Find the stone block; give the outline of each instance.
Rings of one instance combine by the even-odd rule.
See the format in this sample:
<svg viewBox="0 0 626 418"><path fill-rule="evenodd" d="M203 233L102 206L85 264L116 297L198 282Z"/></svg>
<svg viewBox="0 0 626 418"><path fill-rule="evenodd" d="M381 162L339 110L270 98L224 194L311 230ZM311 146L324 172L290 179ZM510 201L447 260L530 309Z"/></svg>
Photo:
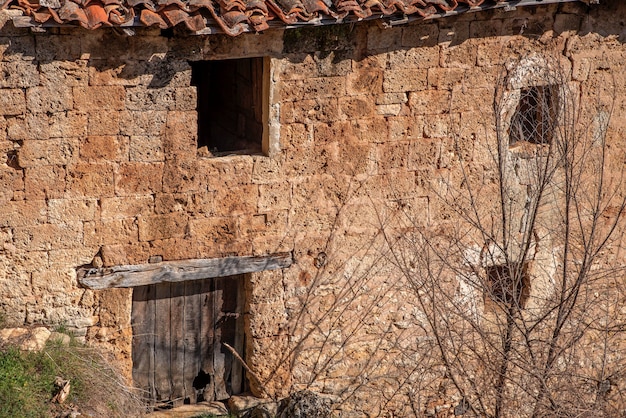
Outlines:
<svg viewBox="0 0 626 418"><path fill-rule="evenodd" d="M427 70L421 69L416 69L394 68L386 72L384 76L383 87L383 91L386 93L394 93L392 92L402 93L418 91L424 90L427 85Z"/></svg>
<svg viewBox="0 0 626 418"><path fill-rule="evenodd" d="M47 62L39 62L39 66L41 73L41 85L52 87L61 85L66 87L83 86L87 86L88 82L88 69L86 60L81 60L59 61L54 60Z"/></svg>
<svg viewBox="0 0 626 418"><path fill-rule="evenodd" d="M382 91L383 76L384 72L382 68L378 67L378 61L365 59L361 62L354 65L354 70L347 74L346 80L347 82L347 92L349 95L378 92Z"/></svg>
<svg viewBox="0 0 626 418"><path fill-rule="evenodd" d="M10 89L2 88L0 96L0 111L2 115L8 116L17 115L21 115L26 114L26 100L24 91L20 89Z"/></svg>
<svg viewBox="0 0 626 418"><path fill-rule="evenodd" d="M284 300L284 291L283 274L282 270L273 270L249 274L249 280L246 280L245 285L247 301L251 304L276 302Z"/></svg>
<svg viewBox="0 0 626 418"><path fill-rule="evenodd" d="M100 198L113 196L115 188L114 181L114 166L109 163L78 163L67 167L67 195L75 197L95 197Z"/></svg>
<svg viewBox="0 0 626 418"><path fill-rule="evenodd" d="M352 121L354 131L356 136L362 141L369 143L380 143L388 140L388 127L384 117L380 116L376 116L376 117Z"/></svg>
<svg viewBox="0 0 626 418"><path fill-rule="evenodd" d="M166 124L165 135L163 141L164 151L168 158L179 157L186 157L195 158L197 146L197 113L189 111L187 112L178 111L168 112Z"/></svg>
<svg viewBox="0 0 626 418"><path fill-rule="evenodd" d="M82 224L78 223L69 223L65 224L43 224L17 228L14 229L14 241L16 248L31 251L35 250L46 251L55 249L72 248L77 248L83 246L83 231Z"/></svg>
<svg viewBox="0 0 626 418"><path fill-rule="evenodd" d="M281 91L283 100L299 100L316 99L326 97L341 97L346 95L346 77L335 76L333 77L318 77L301 80L285 80L279 81L277 88Z"/></svg>
<svg viewBox="0 0 626 418"><path fill-rule="evenodd" d="M266 157L255 157L247 155L239 156L227 156L218 158L198 159L198 168L201 184L206 185L209 191L214 191L225 187L229 187L242 184L250 184L252 181L252 173L256 158L268 158Z"/></svg>
<svg viewBox="0 0 626 418"><path fill-rule="evenodd" d="M295 101L296 102L286 102L281 104L280 120L281 124L300 123L308 124L316 121L323 122L333 121L339 119L339 107L337 98L330 98L329 97L316 99Z"/></svg>
<svg viewBox="0 0 626 418"><path fill-rule="evenodd" d="M395 49L402 44L402 28L398 27L388 28L382 28L378 26L370 25L367 29L367 51L386 51Z"/></svg>
<svg viewBox="0 0 626 418"><path fill-rule="evenodd" d="M377 105L376 108L376 113L380 115L387 116L397 116L401 114L403 110L403 106L400 104L383 104L381 105Z"/></svg>
<svg viewBox="0 0 626 418"><path fill-rule="evenodd" d="M90 199L48 199L48 221L53 224L71 223L85 221L90 221L94 220L98 211L98 201L95 197Z"/></svg>
<svg viewBox="0 0 626 418"><path fill-rule="evenodd" d="M76 266L90 264L93 259L95 254L99 251L100 247L92 247L86 246L72 249L51 250L47 253L49 257L49 267L45 268L55 270L70 269L74 269Z"/></svg>
<svg viewBox="0 0 626 418"><path fill-rule="evenodd" d="M428 89L450 90L459 85L463 85L465 81L465 73L467 70L459 68L441 68L430 68L428 71ZM473 86L472 80L468 80L469 83Z"/></svg>
<svg viewBox="0 0 626 418"><path fill-rule="evenodd" d="M102 111L95 110L87 112L87 131L88 135L118 135L120 132L121 121L120 116L120 112L112 111Z"/></svg>
<svg viewBox="0 0 626 418"><path fill-rule="evenodd" d="M165 160L165 156L162 138L159 136L131 136L130 138L129 157L131 162L162 162Z"/></svg>
<svg viewBox="0 0 626 418"><path fill-rule="evenodd" d="M461 19L451 19L439 25L439 33L438 44L442 44L449 43L449 45L456 45L462 43L470 37L470 21Z"/></svg>
<svg viewBox="0 0 626 418"><path fill-rule="evenodd" d="M124 122L121 126L120 132L124 135L133 136L154 136L163 135L165 131L167 116L167 111L146 110L148 111L130 111L121 113L120 117Z"/></svg>
<svg viewBox="0 0 626 418"><path fill-rule="evenodd" d="M447 46L441 46L440 65L444 67L471 68L477 64L478 48L478 44L469 40L460 44ZM493 52L497 54L497 50Z"/></svg>
<svg viewBox="0 0 626 418"><path fill-rule="evenodd" d="M8 139L15 141L22 140L43 140L49 138L49 131L50 127L47 118L29 114L27 115L8 119L7 128L7 133Z"/></svg>
<svg viewBox="0 0 626 418"><path fill-rule="evenodd" d="M128 160L128 142L125 137L108 135L109 136L86 136L79 144L80 149L79 154L82 159L89 162L108 161L112 162L115 161L119 162Z"/></svg>
<svg viewBox="0 0 626 418"><path fill-rule="evenodd" d="M163 188L164 168L164 163L147 163L131 162L129 163L120 164L115 177L115 191L116 195L131 195L162 192Z"/></svg>
<svg viewBox="0 0 626 418"><path fill-rule="evenodd" d="M200 249L194 240L186 238L179 237L177 238L173 238L150 241L150 250L152 254L158 254L164 261L175 260L196 259L201 258Z"/></svg>
<svg viewBox="0 0 626 418"><path fill-rule="evenodd" d="M24 196L26 200L43 199L51 199L60 198L64 196L66 184L66 174L65 167L61 165L43 165L24 169Z"/></svg>
<svg viewBox="0 0 626 418"><path fill-rule="evenodd" d="M26 101L28 109L31 113L37 113L60 112L71 110L73 106L72 88L57 84L49 87L40 87L40 86L28 88L26 91Z"/></svg>
<svg viewBox="0 0 626 418"><path fill-rule="evenodd" d="M72 61L80 59L80 43L71 41L65 36L48 35L45 42L37 42L36 44L37 58L42 61Z"/></svg>
<svg viewBox="0 0 626 418"><path fill-rule="evenodd" d="M287 230L288 220L288 210L283 210L262 214L257 214L242 216L239 219L239 228L243 236L254 237L262 234L271 233L277 233L281 235Z"/></svg>
<svg viewBox="0 0 626 418"><path fill-rule="evenodd" d="M395 93L387 93L381 94L376 96L375 103L378 105L405 104L404 103L408 102L408 98L406 92L397 92Z"/></svg>
<svg viewBox="0 0 626 418"><path fill-rule="evenodd" d="M10 61L19 60L30 61L34 60L36 55L35 48L35 37L31 36L11 36L7 37L3 36L0 39L0 57L2 57L2 61Z"/></svg>
<svg viewBox="0 0 626 418"><path fill-rule="evenodd" d="M38 140L29 140L23 142L21 147L17 150L17 162L20 167L25 168L51 164L49 157L49 151L50 145L48 141Z"/></svg>
<svg viewBox="0 0 626 418"><path fill-rule="evenodd" d="M40 296L44 294L57 293L68 293L75 283L75 275L71 274L68 268L64 270L53 271L49 270L38 272L33 272L31 276L32 278L33 293Z"/></svg>
<svg viewBox="0 0 626 418"><path fill-rule="evenodd" d="M340 98L339 101L340 115L350 120L366 117L370 116L376 112L374 103L371 96L362 95L360 96L351 96Z"/></svg>
<svg viewBox="0 0 626 418"><path fill-rule="evenodd" d="M100 220L84 222L84 246L96 246L131 243L138 241L138 226L134 219L108 219L104 220Z"/></svg>
<svg viewBox="0 0 626 418"><path fill-rule="evenodd" d="M501 36L503 33L503 20L499 19L492 19L487 20L473 21L469 22L469 37L474 38L485 38Z"/></svg>
<svg viewBox="0 0 626 418"><path fill-rule="evenodd" d="M269 212L285 209L290 209L291 205L291 184L283 181L282 182L260 185L258 191L259 195L258 204L258 210L260 213Z"/></svg>
<svg viewBox="0 0 626 418"><path fill-rule="evenodd" d="M58 138L79 137L86 136L88 123L86 113L69 111L71 112L61 112L53 114L49 118L49 134L50 138Z"/></svg>
<svg viewBox="0 0 626 418"><path fill-rule="evenodd" d="M404 49L400 49L389 52L387 68L392 70L409 69L427 69L439 66L440 52L438 47L417 47L419 48Z"/></svg>
<svg viewBox="0 0 626 418"><path fill-rule="evenodd" d="M389 139L393 141L406 139L407 140L415 140L423 137L424 117L420 116L416 117L409 117L402 116L398 117L389 118Z"/></svg>
<svg viewBox="0 0 626 418"><path fill-rule="evenodd" d="M181 87L175 89L175 105L174 109L181 111L194 111L197 109L198 105L197 91L196 87Z"/></svg>
<svg viewBox="0 0 626 418"><path fill-rule="evenodd" d="M18 201L10 201L0 206L0 227L26 227L40 224L46 221L47 217L47 208L45 200L22 200Z"/></svg>
<svg viewBox="0 0 626 418"><path fill-rule="evenodd" d="M250 304L247 314L250 327L250 333L253 338L264 338L279 335L284 332L287 325L287 316L283 301L279 299L275 301Z"/></svg>
<svg viewBox="0 0 626 418"><path fill-rule="evenodd" d="M149 89L143 86L138 86L140 87L126 89L126 108L131 111L148 111L152 110L157 111L170 110L174 110L176 106L175 89L170 87L152 88Z"/></svg>
<svg viewBox="0 0 626 418"><path fill-rule="evenodd" d="M396 142L392 142L381 144L377 146L378 156L378 167L380 172L385 172L391 169L407 168L408 143L403 141L398 141Z"/></svg>
<svg viewBox="0 0 626 418"><path fill-rule="evenodd" d="M257 213L257 207L259 200L259 188L264 186L250 185L240 185L233 188L221 188L216 190L213 202L213 209L216 216L234 216Z"/></svg>
<svg viewBox="0 0 626 418"><path fill-rule="evenodd" d="M451 107L451 93L448 91L429 90L421 92L413 92L409 93L409 105L414 115L423 115L444 114L449 112Z"/></svg>
<svg viewBox="0 0 626 418"><path fill-rule="evenodd" d="M84 87L81 86L77 87L73 87L74 105L75 109L79 111L89 111L108 112L118 110L124 110L126 93L124 88L120 86L94 86Z"/></svg>
<svg viewBox="0 0 626 418"><path fill-rule="evenodd" d="M0 81L0 89L22 89L39 85L40 81L40 74L35 61L11 61L9 62L0 62L0 74L4 74Z"/></svg>
<svg viewBox="0 0 626 418"><path fill-rule="evenodd" d="M132 218L137 216L148 215L153 213L155 205L155 198L150 194L142 196L131 196L104 198L100 199L100 215L102 219L115 219Z"/></svg>
<svg viewBox="0 0 626 418"><path fill-rule="evenodd" d="M481 88L466 88L462 89L455 89L452 93L450 111L453 112L470 112L491 111L491 105L494 99L493 94L493 89Z"/></svg>
<svg viewBox="0 0 626 418"><path fill-rule="evenodd" d="M22 171L11 168L6 168L0 167L0 205L13 199L15 191L23 191L25 186L24 183L24 175Z"/></svg>
<svg viewBox="0 0 626 418"><path fill-rule="evenodd" d="M138 243L134 243L105 245L101 247L101 254L104 266L110 266L132 264L143 264L147 263L151 254L151 249L149 243Z"/></svg>
<svg viewBox="0 0 626 418"><path fill-rule="evenodd" d="M259 157L254 157L253 162L252 175L250 181L256 184L263 184L273 182L281 179L283 174L281 161L275 158Z"/></svg>
<svg viewBox="0 0 626 418"><path fill-rule="evenodd" d="M326 124L316 124L313 129L313 135L315 144L326 144L335 142L341 138L356 138L352 123L349 121L342 121Z"/></svg>
<svg viewBox="0 0 626 418"><path fill-rule="evenodd" d="M322 76L343 76L349 74L352 67L352 63L349 54L343 51L336 51L324 52L317 51L309 53L297 52L289 55L288 59L272 60L272 66L275 70L275 78L283 80L289 80L304 79Z"/></svg>
<svg viewBox="0 0 626 418"><path fill-rule="evenodd" d="M162 214L174 212L193 212L193 208L192 195L188 194L174 194L169 193L165 194L158 194L155 196L154 209L155 214Z"/></svg>
<svg viewBox="0 0 626 418"><path fill-rule="evenodd" d="M175 212L174 213L151 216L143 216L138 218L139 234L139 240L145 242L160 239L176 238L184 236L187 232L189 221L187 213Z"/></svg>
<svg viewBox="0 0 626 418"><path fill-rule="evenodd" d="M426 117L424 121L424 127L423 136L426 138L440 138L447 137L450 131L451 122L449 116L431 115Z"/></svg>
<svg viewBox="0 0 626 418"><path fill-rule="evenodd" d="M197 159L193 158L182 158L178 159L166 160L163 171L163 191L167 193L176 193L193 192L199 190L200 186L199 183L198 166Z"/></svg>
<svg viewBox="0 0 626 418"><path fill-rule="evenodd" d="M236 240L239 234L236 218L232 217L212 217L208 218L199 218L191 219L189 223L191 237L204 243L208 246L225 242Z"/></svg>
<svg viewBox="0 0 626 418"><path fill-rule="evenodd" d="M439 36L439 26L435 23L431 23L417 22L419 23L410 24L404 27L403 26L401 45L404 47L432 47L437 45Z"/></svg>

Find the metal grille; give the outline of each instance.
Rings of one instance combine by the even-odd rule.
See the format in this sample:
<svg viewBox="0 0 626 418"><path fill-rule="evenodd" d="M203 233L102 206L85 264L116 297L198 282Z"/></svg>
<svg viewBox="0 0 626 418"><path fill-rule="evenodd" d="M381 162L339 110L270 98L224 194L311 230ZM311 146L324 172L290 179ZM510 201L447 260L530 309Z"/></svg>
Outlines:
<svg viewBox="0 0 626 418"><path fill-rule="evenodd" d="M551 142L556 128L556 114L558 99L558 95L556 87L549 85L547 86L535 86L522 89L519 102L512 119L509 131L509 142L511 145L522 141L534 144L547 144Z"/></svg>

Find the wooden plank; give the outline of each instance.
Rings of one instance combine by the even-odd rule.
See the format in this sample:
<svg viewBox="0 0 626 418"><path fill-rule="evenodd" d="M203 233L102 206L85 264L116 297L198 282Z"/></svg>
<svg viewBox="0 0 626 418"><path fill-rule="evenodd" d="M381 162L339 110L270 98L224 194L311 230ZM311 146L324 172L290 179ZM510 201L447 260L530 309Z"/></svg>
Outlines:
<svg viewBox="0 0 626 418"><path fill-rule="evenodd" d="M220 277L213 279L215 285L212 293L213 305L213 314L215 319L213 353L213 362L215 385L215 400L221 400L228 399L230 396L227 390L227 373L230 371L228 365L229 365L227 357L232 355L222 346L222 342L227 338L227 333L228 327L224 325L229 319L224 312L224 305L225 299L228 295L228 292L224 292L225 284L229 279Z"/></svg>
<svg viewBox="0 0 626 418"><path fill-rule="evenodd" d="M77 273L78 281L84 287L91 289L126 288L161 283L186 281L229 276L260 271L287 268L293 263L292 253L280 253L278 254L259 257L230 257L214 259L202 259L164 262L151 264L117 266L104 268L78 268Z"/></svg>
<svg viewBox="0 0 626 418"><path fill-rule="evenodd" d="M155 328L154 315L155 303L154 298L155 286L145 286L133 289L133 301L131 319L131 324L133 331L132 349L133 369L133 377L134 385L142 390L142 394L151 405L154 405L155 395L154 377L155 335Z"/></svg>
<svg viewBox="0 0 626 418"><path fill-rule="evenodd" d="M209 379L204 388L204 400L209 401L215 400L214 385L215 387L213 360L214 330L215 325L213 313L213 297L212 293L213 279L200 281L201 287L201 324L200 333L201 369L204 375L208 375Z"/></svg>
<svg viewBox="0 0 626 418"><path fill-rule="evenodd" d="M170 283L164 283L156 285L155 318L156 335L155 338L155 381L156 401L167 402L171 400L172 391L171 378L171 334L170 317L171 313L170 304Z"/></svg>
<svg viewBox="0 0 626 418"><path fill-rule="evenodd" d="M233 342L232 346L239 355L244 359L244 315L245 305L244 283L245 277L242 274L236 282L236 305L235 310L237 314L235 321ZM245 391L244 384L244 374L243 367L239 360L233 358L231 361L231 380L232 394L239 394Z"/></svg>
<svg viewBox="0 0 626 418"><path fill-rule="evenodd" d="M186 394L184 390L184 363L185 359L184 344L184 330L185 326L184 322L185 316L185 282L180 283L174 283L170 284L170 307L171 311L170 316L170 368L171 390L171 398L174 408L183 405Z"/></svg>
<svg viewBox="0 0 626 418"><path fill-rule="evenodd" d="M197 400L196 390L194 387L194 381L200 372L201 368L201 347L200 343L201 321L202 310L201 291L201 281L192 281L190 282L184 282L185 289L184 322L184 356L183 383L185 396L191 404L195 404Z"/></svg>

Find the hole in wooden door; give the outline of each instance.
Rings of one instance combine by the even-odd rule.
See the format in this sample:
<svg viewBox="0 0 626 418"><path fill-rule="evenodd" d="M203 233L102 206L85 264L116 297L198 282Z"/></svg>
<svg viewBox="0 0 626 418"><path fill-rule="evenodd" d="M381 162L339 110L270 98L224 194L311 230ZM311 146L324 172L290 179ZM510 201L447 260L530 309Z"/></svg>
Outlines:
<svg viewBox="0 0 626 418"><path fill-rule="evenodd" d="M133 338L133 377L135 385L145 393L146 400L152 405L159 408L167 408L204 401L223 400L246 390L244 370L238 361L224 345L226 343L235 349L240 356L244 358L244 323L243 319L244 297L244 275L224 277L174 283L162 283L134 288L132 312Z"/></svg>

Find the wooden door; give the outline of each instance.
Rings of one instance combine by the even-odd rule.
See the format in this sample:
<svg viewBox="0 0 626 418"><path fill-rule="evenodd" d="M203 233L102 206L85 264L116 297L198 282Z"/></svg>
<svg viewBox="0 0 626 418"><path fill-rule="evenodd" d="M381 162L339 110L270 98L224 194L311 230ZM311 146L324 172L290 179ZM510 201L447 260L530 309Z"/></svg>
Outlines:
<svg viewBox="0 0 626 418"><path fill-rule="evenodd" d="M147 401L153 405L177 406L184 403L195 403L202 400L222 400L245 390L242 365L222 343L227 343L243 357L244 338L243 327L243 275L174 283L165 283L136 287L133 292L132 320L133 334L133 377L135 386L144 391Z"/></svg>

